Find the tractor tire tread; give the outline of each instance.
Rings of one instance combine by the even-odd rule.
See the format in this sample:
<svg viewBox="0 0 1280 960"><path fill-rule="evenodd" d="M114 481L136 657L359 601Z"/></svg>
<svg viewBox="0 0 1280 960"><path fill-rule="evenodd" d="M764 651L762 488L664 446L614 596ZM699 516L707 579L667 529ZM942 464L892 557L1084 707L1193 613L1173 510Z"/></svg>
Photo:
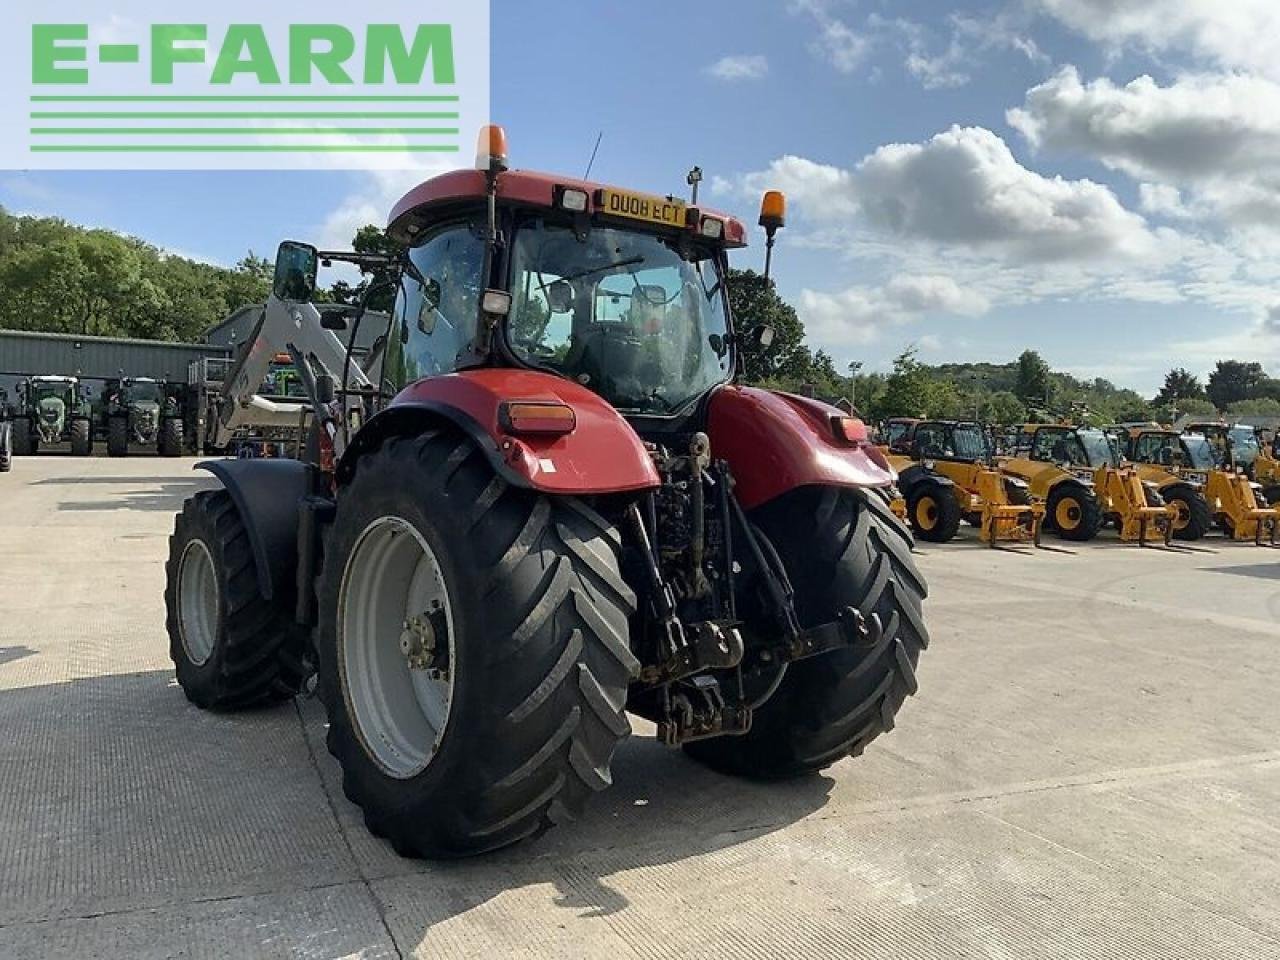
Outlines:
<svg viewBox="0 0 1280 960"><path fill-rule="evenodd" d="M291 622L291 607L268 601L260 595L252 553L247 547L247 533L228 492L224 490L203 491L190 498L176 519L166 569L166 624L170 639L170 655L186 698L202 709L221 711L268 705L294 698L304 680L303 633ZM205 534L205 542L219 570L219 591L222 607L214 650L205 665L195 665L185 653L177 611L177 577L182 551L193 534Z"/></svg>
<svg viewBox="0 0 1280 960"><path fill-rule="evenodd" d="M364 455L340 499L316 583L322 609L315 642L320 661L320 692L329 716L328 748L344 769L344 793L363 810L368 827L404 856L452 858L486 852L535 835L581 812L590 796L610 785L609 767L616 744L631 732L625 712L626 691L639 666L627 643L627 625L637 601L620 573L620 540L611 524L588 506L568 497L546 497L496 480L491 465L471 439L448 429L413 438L391 438ZM394 781L365 753L341 688L336 662L340 654L334 618L350 528L360 522L360 501L383 491L383 478L420 477L418 502L444 542L467 545L449 558L462 583L451 588L451 602L464 622L483 623L486 649L456 652L462 663L476 665L453 698L468 720L450 715L450 729L430 766L408 780ZM351 521L343 517L346 502L355 503ZM474 630L459 643L477 643Z"/></svg>

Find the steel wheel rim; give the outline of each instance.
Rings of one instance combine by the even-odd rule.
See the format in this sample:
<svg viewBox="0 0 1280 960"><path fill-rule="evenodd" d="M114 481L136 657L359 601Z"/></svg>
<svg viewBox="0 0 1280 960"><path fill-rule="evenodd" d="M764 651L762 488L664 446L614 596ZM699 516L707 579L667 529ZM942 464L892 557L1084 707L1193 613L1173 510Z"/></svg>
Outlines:
<svg viewBox="0 0 1280 960"><path fill-rule="evenodd" d="M932 498L925 496L919 501L916 509L917 521L922 529L931 530L937 525L938 509L936 504Z"/></svg>
<svg viewBox="0 0 1280 960"><path fill-rule="evenodd" d="M183 648L189 660L196 666L204 666L212 655L216 643L220 601L215 569L211 553L203 540L193 539L187 543L180 558L177 582L177 599L179 632Z"/></svg>
<svg viewBox="0 0 1280 960"><path fill-rule="evenodd" d="M1074 530L1079 524L1082 512L1079 505L1074 499L1065 498L1059 502L1055 514L1055 518L1058 525L1061 529Z"/></svg>
<svg viewBox="0 0 1280 960"><path fill-rule="evenodd" d="M403 780L418 776L429 766L439 748L451 713L455 657L453 617L448 592L437 557L420 532L404 519L389 516L376 519L359 535L344 569L338 600L337 636L343 692L355 732L367 754L390 777ZM443 622L447 667L442 678L432 678L425 669L412 669L402 643L412 618Z"/></svg>
<svg viewBox="0 0 1280 960"><path fill-rule="evenodd" d="M1190 508L1185 502L1175 497L1170 504L1175 507L1174 530L1183 530L1189 525L1190 519Z"/></svg>

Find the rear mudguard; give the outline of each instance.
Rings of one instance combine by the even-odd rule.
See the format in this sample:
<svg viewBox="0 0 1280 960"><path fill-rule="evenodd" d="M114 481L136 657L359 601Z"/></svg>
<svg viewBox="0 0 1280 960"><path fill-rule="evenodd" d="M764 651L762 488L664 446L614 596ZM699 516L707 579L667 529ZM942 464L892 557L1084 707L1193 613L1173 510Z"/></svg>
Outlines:
<svg viewBox="0 0 1280 960"><path fill-rule="evenodd" d="M708 403L708 429L713 457L728 461L736 484L735 491L743 508L753 509L799 487L816 485L875 488L892 486L895 475L883 453L869 442L854 444L837 439L831 418L848 416L837 408L821 402L789 394L745 386L727 386L716 391Z"/></svg>
<svg viewBox="0 0 1280 960"><path fill-rule="evenodd" d="M295 587L295 569L298 562L297 537L300 505L310 490L309 467L299 461L279 459L210 460L197 464L196 469L206 470L218 478L231 497L245 526L250 542L260 591L266 600L292 598Z"/></svg>
<svg viewBox="0 0 1280 960"><path fill-rule="evenodd" d="M451 424L469 435L489 459L497 472L512 484L552 494L597 495L638 491L656 488L661 482L643 442L622 416L600 396L571 381L538 371L498 368L484 368L420 380L408 386L360 430L338 465L338 481L346 482L358 457L378 446L388 436L415 432L443 423ZM573 408L577 422L572 432L562 435L516 435L505 430L498 415L502 404L509 401L559 401Z"/></svg>

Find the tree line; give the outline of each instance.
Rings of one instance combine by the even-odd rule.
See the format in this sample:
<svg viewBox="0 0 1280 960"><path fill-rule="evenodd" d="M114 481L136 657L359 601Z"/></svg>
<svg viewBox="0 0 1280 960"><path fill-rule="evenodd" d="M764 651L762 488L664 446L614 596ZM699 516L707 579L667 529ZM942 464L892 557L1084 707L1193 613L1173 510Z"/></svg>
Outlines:
<svg viewBox="0 0 1280 960"><path fill-rule="evenodd" d="M1031 349L1007 363L924 365L912 349L903 350L890 373L861 372L860 364L841 370L828 352L808 345L802 321L769 280L752 270L732 270L728 279L730 304L740 326L772 326L776 337L768 349L743 342L746 381L850 402L869 417L920 416L1013 422L1027 417L1081 409L1098 421L1167 420L1179 413L1280 416L1280 379L1271 378L1258 362L1221 360L1204 384L1182 367L1169 371L1159 395L1149 399L1101 378L1082 380L1054 370ZM15 216L0 209L0 328L198 343L205 331L245 304L264 302L270 288L272 263L250 251L234 267L220 267L174 255L142 240L103 229L84 228L58 218ZM319 293L322 300L357 303L368 286L373 285L372 308L389 309L393 290L375 273L354 285L339 281ZM399 249L377 226L365 225L353 237L353 250L393 254ZM546 318L520 317L516 321L535 325Z"/></svg>
<svg viewBox="0 0 1280 960"><path fill-rule="evenodd" d="M13 216L0 208L0 328L35 331L191 342L198 341L206 330L244 304L263 302L270 288L272 263L249 252L234 268L224 268L173 255L142 240L103 229L87 229L56 218Z"/></svg>

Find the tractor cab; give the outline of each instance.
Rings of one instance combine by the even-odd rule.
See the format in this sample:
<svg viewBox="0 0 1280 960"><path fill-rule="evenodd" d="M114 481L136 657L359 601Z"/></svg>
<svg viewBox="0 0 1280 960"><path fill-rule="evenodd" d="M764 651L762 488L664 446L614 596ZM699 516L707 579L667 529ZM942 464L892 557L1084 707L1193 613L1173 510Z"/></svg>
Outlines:
<svg viewBox="0 0 1280 960"><path fill-rule="evenodd" d="M1260 452L1260 445L1252 427L1241 425L1231 425L1220 422L1192 423L1185 426L1183 435L1203 437L1208 443L1216 466L1221 469L1232 470L1239 468L1251 476Z"/></svg>
<svg viewBox="0 0 1280 960"><path fill-rule="evenodd" d="M1200 434L1180 434L1176 431L1157 428L1134 428L1130 431L1128 445L1128 458L1137 463L1162 467L1185 478L1192 483L1203 484L1207 479L1207 472L1217 468L1214 451L1206 437Z"/></svg>

